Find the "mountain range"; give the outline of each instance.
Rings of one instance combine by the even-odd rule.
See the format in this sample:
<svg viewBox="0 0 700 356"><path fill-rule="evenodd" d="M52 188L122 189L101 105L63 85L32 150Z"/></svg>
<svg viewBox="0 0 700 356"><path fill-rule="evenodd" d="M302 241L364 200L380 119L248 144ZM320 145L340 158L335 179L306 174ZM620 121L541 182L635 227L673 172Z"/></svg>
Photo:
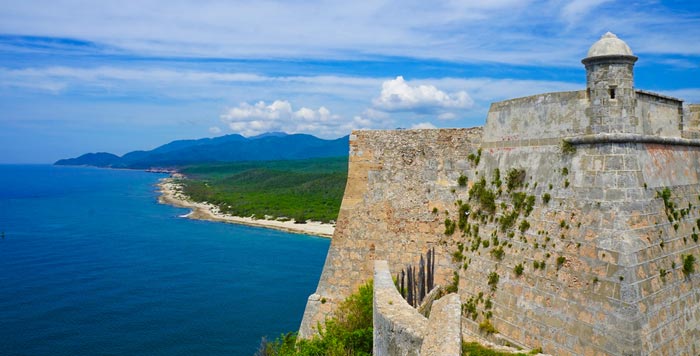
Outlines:
<svg viewBox="0 0 700 356"><path fill-rule="evenodd" d="M114 168L149 169L169 169L193 164L225 162L250 161L284 160L305 159L310 158L347 156L349 149L349 135L333 140L327 140L305 134L289 134L278 132L272 132L248 138L237 134L228 135L212 138L205 138L193 140L177 140L148 151L135 151L119 156L107 152L88 153L75 158L57 160L56 165L109 167Z"/></svg>

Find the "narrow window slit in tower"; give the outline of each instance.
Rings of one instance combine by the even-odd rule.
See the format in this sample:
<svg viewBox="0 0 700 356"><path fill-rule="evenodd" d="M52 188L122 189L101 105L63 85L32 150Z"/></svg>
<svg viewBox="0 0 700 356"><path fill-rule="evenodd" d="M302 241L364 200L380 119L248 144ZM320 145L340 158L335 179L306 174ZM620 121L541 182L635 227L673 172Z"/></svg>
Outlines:
<svg viewBox="0 0 700 356"><path fill-rule="evenodd" d="M609 90L610 99L615 99L616 97L615 89L617 88L613 87L610 87Z"/></svg>

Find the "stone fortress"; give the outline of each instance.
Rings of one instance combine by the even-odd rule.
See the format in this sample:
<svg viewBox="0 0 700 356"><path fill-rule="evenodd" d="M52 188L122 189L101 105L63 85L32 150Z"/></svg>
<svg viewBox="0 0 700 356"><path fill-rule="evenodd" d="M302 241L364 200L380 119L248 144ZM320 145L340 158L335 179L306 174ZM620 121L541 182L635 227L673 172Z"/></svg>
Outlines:
<svg viewBox="0 0 700 356"><path fill-rule="evenodd" d="M700 245L700 105L687 105L678 99L634 88L633 68L637 58L625 43L609 32L592 46L584 60L588 84L585 90L541 94L492 104L484 126L466 129L355 131L351 136L348 181L333 239L316 292L309 297L299 334L307 338L336 305L375 274L375 259L379 269L387 269L379 284L386 287L389 273L394 276L407 265L415 265L428 248L435 248L435 281L442 286L457 283L459 310L443 305L440 313L461 313L461 335L526 348L539 348L552 355L700 355L700 275L699 271ZM377 311L383 309L375 304L375 351L380 354L419 354L421 339L431 333L425 320L412 327L399 320L386 331L396 333L377 340Z"/></svg>

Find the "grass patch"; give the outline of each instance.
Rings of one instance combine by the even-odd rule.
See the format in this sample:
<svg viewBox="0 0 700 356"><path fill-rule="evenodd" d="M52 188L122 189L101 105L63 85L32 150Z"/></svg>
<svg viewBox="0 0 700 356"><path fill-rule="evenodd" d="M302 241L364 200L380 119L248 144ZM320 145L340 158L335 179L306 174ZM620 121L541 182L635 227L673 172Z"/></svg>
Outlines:
<svg viewBox="0 0 700 356"><path fill-rule="evenodd" d="M511 353L496 351L485 347L475 342L464 342L462 345L462 356L525 356L528 354L520 353Z"/></svg>

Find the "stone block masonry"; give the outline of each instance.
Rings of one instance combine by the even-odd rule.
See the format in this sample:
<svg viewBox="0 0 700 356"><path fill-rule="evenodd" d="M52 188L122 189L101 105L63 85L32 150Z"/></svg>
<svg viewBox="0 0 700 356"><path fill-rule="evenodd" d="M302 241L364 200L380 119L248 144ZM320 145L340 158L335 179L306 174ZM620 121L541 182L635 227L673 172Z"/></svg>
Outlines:
<svg viewBox="0 0 700 356"><path fill-rule="evenodd" d="M469 169L471 163L463 153L475 151L480 143L481 128L467 129L376 131L356 131L351 135L348 180L332 242L316 292L309 298L300 330L300 336L307 337L314 334L317 322L322 322L335 306L372 276L374 259L387 260L392 271L396 272L407 265L414 264L430 247L435 247L437 257L435 283L445 285L451 280L453 270L448 248L448 238L443 235L445 211L454 207L455 191L467 189L457 185L459 175Z"/></svg>
<svg viewBox="0 0 700 356"><path fill-rule="evenodd" d="M373 260L386 260L388 269L394 273L417 260L428 248L436 247L436 284L446 286L457 274L463 333L544 351L554 355L700 355L700 266L691 259L700 260L700 105L683 105L681 100L634 89L632 69L637 58L623 41L608 33L592 46L583 62L588 70L586 91L543 94L492 104L484 128L460 129L379 131L355 131L351 137L349 176L337 227L316 293L309 298L300 333L307 337L335 306L371 276Z"/></svg>

